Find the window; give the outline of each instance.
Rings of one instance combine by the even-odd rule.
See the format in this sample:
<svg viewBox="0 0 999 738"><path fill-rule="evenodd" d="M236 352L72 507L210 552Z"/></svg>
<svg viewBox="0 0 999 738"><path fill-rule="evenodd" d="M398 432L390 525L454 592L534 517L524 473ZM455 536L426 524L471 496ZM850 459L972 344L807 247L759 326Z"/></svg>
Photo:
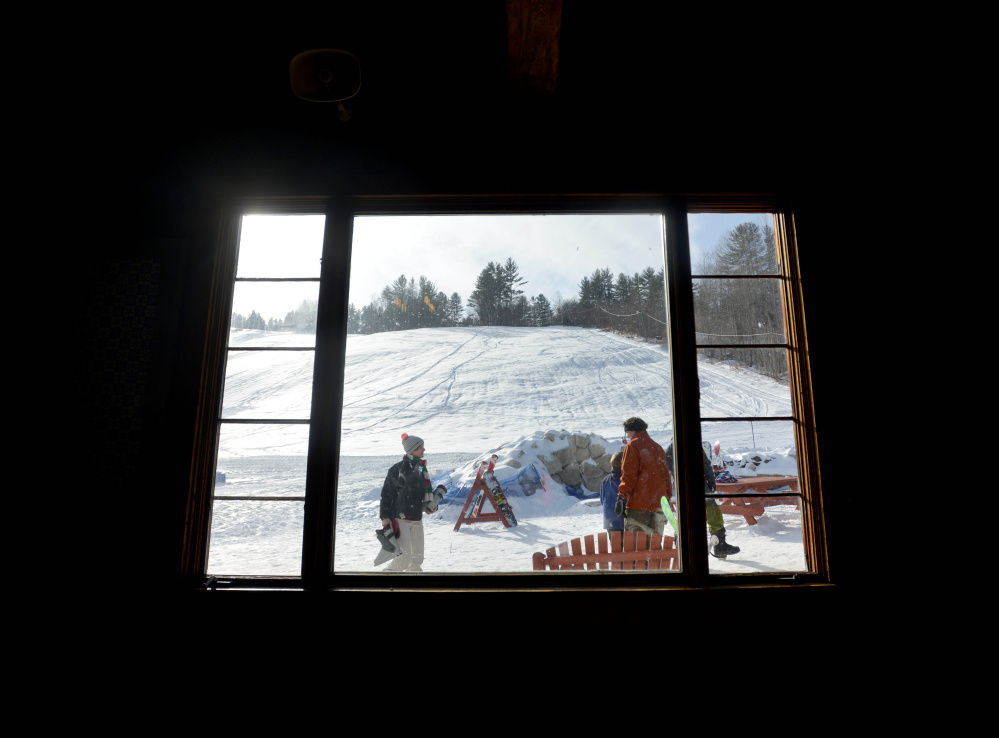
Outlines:
<svg viewBox="0 0 999 738"><path fill-rule="evenodd" d="M698 363L702 446L716 473L716 490L708 493L708 513L714 512L715 526L724 524L730 544L739 544L739 554L725 559L709 558L710 572L723 575L765 570L796 572L808 571L803 535L794 425L789 378L788 344L784 323L783 280L772 213L689 214L694 310Z"/></svg>
<svg viewBox="0 0 999 738"><path fill-rule="evenodd" d="M300 574L312 384L324 215L247 214L241 220L219 431L208 571L247 575L296 575Z"/></svg>
<svg viewBox="0 0 999 738"><path fill-rule="evenodd" d="M801 343L800 297L794 288L794 250L789 218L775 203L737 203L755 214L769 210L779 271L749 275L701 274L690 267L696 239L688 239L687 207L694 232L703 213L734 208L654 198L569 200L397 201L374 200L235 203L226 214L204 380L200 452L195 454L184 567L194 576L214 575L232 587L265 580L293 586L384 586L384 578L362 561L375 555L378 495L389 459L401 456L400 430L420 433L429 408L439 408L463 353L493 353L507 386L478 406L483 428L458 418L470 445L460 448L427 438L428 465L435 476L474 464L501 444L506 450L551 430L582 431L619 443L622 418L640 414L663 430L662 444L675 439L676 459L698 458L702 436L735 438L727 425L777 428L797 451L803 563L784 568L765 567L764 575L792 572L822 576L824 563L818 556L819 509L807 503L816 485L807 398L800 390L808 375ZM588 218L592 232L603 222L654 222L655 237L640 248L609 240L610 245L633 253L628 265L576 260L573 244L535 246L563 276L577 283L579 294L543 295L541 269L521 272L492 225L485 231L495 245L495 258L473 264L472 275L504 270L521 290L496 304L523 327L540 328L555 315L571 322L568 297L589 314L574 327L660 348L671 378L644 407L614 407L580 424L573 415L516 408L513 412L530 416L523 433L513 438L508 425L499 436L487 425L517 404L496 397L517 393L511 361L522 360L519 348L503 357L501 332L476 330L452 298L467 309L474 302L477 321L495 329L502 321L466 281L459 287L431 273L420 246L411 246L411 259L376 248L376 230L406 227L395 242L414 244L413 226L440 228L444 220L488 223L490 218L528 223ZM698 354L742 350L758 364L764 362L787 383L788 415L764 412L748 421L698 406ZM728 280L777 284L784 338L745 348L743 340L706 339L719 317L703 307L711 288ZM323 232L321 274L283 270L247 273L241 233L250 234L251 216L314 221ZM419 362L378 364L378 349L392 334L377 336L364 352L353 338L371 336L389 303L395 307L393 330L423 324L443 327L422 350L448 357L426 384L439 396L418 402L404 393L418 389L406 375L423 371ZM317 289L293 294L316 304L315 332L293 336L300 324L289 308L282 325L270 324L268 329L235 329L239 295L253 290ZM684 535L681 547L682 572L675 576L636 573L627 578L657 585L706 583L711 575L731 573L709 564L704 538ZM697 464L676 463L676 482L681 530L705 530L703 472ZM640 310L616 312L610 295L626 294L633 275L655 282L657 263L665 298ZM252 364L259 376L307 374L311 358L313 371L308 402L300 390L282 399L281 383L269 382L266 397L245 380L240 366ZM505 586L534 587L563 575L531 573L529 555L490 567L488 573L503 573ZM452 575L481 572L459 564L416 576L392 577L392 586L462 586ZM439 252L453 263L472 250L438 229ZM361 275L371 257L399 274L362 286ZM275 460L288 465L273 473L270 486L248 482L247 469L276 469ZM282 524L267 532L253 523L281 507L287 508ZM529 539L521 550L540 550L577 534L568 528L560 539ZM292 453L256 456L251 438L266 438L270 448ZM259 557L261 535L271 536L280 556ZM618 586L612 577L597 575L583 586ZM606 277L625 277L617 287L604 285ZM353 456L380 457L360 465ZM483 537L454 535L461 543ZM619 375L609 386L628 386ZM238 330L257 333L233 340Z"/></svg>

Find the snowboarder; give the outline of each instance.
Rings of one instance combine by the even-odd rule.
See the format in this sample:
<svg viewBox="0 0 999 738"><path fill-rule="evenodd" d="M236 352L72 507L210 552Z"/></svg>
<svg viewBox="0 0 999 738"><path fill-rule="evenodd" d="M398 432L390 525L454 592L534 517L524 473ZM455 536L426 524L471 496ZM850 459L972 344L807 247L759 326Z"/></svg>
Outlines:
<svg viewBox="0 0 999 738"><path fill-rule="evenodd" d="M424 535L422 515L435 512L444 490L441 485L432 490L430 476L424 459L425 447L423 439L403 432L402 443L405 453L404 458L389 469L381 492L380 515L383 528L388 527L394 531L399 552L387 567L387 571L406 571L421 572L424 559Z"/></svg>
<svg viewBox="0 0 999 738"><path fill-rule="evenodd" d="M727 543L722 513L716 501L710 498L705 498L705 509L708 528L712 544L709 550L712 556L722 559L740 552L740 548ZM713 494L716 490L716 485L714 469L708 455L709 444L705 443L702 446L702 452L706 494ZM673 460L673 446L672 441L667 448L666 453L670 475L674 475Z"/></svg>

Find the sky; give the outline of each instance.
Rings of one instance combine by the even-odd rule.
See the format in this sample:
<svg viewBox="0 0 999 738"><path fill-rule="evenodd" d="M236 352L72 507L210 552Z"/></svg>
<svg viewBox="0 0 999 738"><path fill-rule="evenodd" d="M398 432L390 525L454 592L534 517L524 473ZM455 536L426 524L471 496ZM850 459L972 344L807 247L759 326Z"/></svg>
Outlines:
<svg viewBox="0 0 999 738"><path fill-rule="evenodd" d="M449 297L456 291L466 304L479 273L491 261L504 264L510 257L517 263L521 277L529 281L520 287L528 299L543 294L551 301L578 296L579 281L597 269L609 268L615 276L622 272L630 276L650 266L657 271L662 267L662 219L658 214L563 214L557 215L367 216L355 218L351 263L350 301L359 309L379 297L382 289L401 275L417 280L424 275ZM324 225L323 215L253 216L245 216L241 233L238 277L318 277ZM318 283L297 282L282 284L237 283L233 311L247 316L253 309L265 317L282 319L305 299L317 299ZM726 231L747 220L762 217L743 214L700 214L687 216L692 262L695 267L703 254L716 246Z"/></svg>

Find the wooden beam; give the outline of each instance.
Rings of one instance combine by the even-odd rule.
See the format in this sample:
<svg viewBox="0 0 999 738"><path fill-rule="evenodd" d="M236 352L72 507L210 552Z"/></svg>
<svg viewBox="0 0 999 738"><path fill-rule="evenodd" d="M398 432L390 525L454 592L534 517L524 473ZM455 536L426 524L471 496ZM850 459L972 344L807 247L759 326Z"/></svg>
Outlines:
<svg viewBox="0 0 999 738"><path fill-rule="evenodd" d="M506 0L507 24L508 70L511 83L516 88L548 96L555 96L557 83L562 0Z"/></svg>

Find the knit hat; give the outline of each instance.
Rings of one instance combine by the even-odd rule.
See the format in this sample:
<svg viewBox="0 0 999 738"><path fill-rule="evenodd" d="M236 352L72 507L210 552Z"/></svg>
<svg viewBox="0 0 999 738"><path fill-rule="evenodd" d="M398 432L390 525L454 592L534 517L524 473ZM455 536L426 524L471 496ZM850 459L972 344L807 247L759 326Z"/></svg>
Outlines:
<svg viewBox="0 0 999 738"><path fill-rule="evenodd" d="M643 431L647 429L648 425L645 421L638 417L632 417L623 422L624 431Z"/></svg>
<svg viewBox="0 0 999 738"><path fill-rule="evenodd" d="M404 450L408 454L410 454L424 444L424 441L420 437L403 433L401 437Z"/></svg>

